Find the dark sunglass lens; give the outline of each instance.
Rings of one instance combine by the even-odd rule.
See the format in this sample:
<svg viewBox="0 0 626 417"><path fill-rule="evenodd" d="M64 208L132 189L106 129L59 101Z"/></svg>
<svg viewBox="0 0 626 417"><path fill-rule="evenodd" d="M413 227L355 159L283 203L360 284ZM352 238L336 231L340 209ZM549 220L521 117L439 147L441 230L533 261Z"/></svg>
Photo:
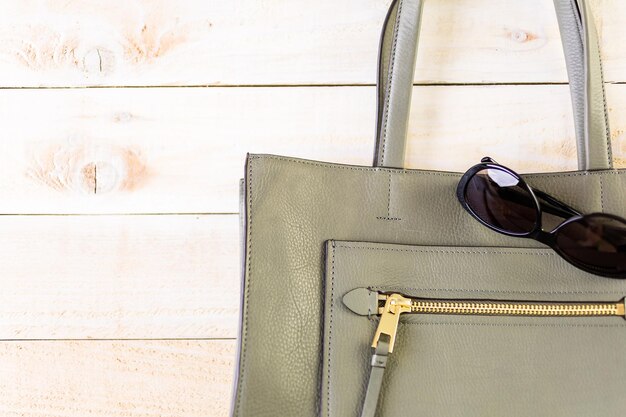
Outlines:
<svg viewBox="0 0 626 417"><path fill-rule="evenodd" d="M576 261L609 274L626 277L626 223L622 220L599 214L586 216L578 220L564 225L557 231L556 242L560 250L567 256Z"/></svg>
<svg viewBox="0 0 626 417"><path fill-rule="evenodd" d="M534 199L526 185L513 175L503 170L495 168L485 168L474 175L469 181L465 193L465 200L473 212L484 222L501 231L516 234L527 234L534 230L538 220L538 212Z"/></svg>

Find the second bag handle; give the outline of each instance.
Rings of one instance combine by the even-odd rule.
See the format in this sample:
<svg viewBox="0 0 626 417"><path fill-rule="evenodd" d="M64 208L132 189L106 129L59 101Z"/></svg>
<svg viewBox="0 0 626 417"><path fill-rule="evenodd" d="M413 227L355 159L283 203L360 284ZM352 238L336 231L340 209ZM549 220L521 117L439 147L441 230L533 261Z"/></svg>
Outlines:
<svg viewBox="0 0 626 417"><path fill-rule="evenodd" d="M578 166L580 170L612 169L611 146L601 64L596 30L587 0L554 0L567 66L573 108L578 154ZM377 85L377 110L375 166L400 168L404 167L405 150L412 89L423 0L393 0L384 24L380 42Z"/></svg>

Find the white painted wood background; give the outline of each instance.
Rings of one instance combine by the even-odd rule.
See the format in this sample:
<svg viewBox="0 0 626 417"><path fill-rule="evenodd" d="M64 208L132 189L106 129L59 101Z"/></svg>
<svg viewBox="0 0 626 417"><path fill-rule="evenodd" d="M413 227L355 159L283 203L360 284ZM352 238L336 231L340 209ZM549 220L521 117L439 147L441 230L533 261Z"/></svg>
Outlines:
<svg viewBox="0 0 626 417"><path fill-rule="evenodd" d="M373 147L375 63L379 32L389 0L180 0L70 1L0 1L0 243L0 417L166 416L197 417L227 416L229 408L238 310L237 179L242 175L245 152L262 152L365 165L371 163ZM575 145L565 68L551 0L427 0L414 87L408 166L462 171L486 153L521 171L575 170ZM626 2L622 0L591 0L601 40L616 167L626 167Z"/></svg>

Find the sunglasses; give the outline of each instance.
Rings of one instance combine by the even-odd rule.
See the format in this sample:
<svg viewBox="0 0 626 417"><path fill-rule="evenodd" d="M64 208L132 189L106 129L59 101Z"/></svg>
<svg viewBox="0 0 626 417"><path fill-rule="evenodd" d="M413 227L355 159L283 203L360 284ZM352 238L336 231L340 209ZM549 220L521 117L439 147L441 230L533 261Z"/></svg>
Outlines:
<svg viewBox="0 0 626 417"><path fill-rule="evenodd" d="M469 169L462 177L457 188L457 196L463 208L484 225L495 231L509 236L531 238L547 245L563 258L576 267L591 273L612 278L626 278L626 219L611 214L597 213L583 215L571 207L546 193L532 188L515 172L497 163L493 159L486 157L478 164ZM542 229L542 223L549 220L557 224L550 232Z"/></svg>

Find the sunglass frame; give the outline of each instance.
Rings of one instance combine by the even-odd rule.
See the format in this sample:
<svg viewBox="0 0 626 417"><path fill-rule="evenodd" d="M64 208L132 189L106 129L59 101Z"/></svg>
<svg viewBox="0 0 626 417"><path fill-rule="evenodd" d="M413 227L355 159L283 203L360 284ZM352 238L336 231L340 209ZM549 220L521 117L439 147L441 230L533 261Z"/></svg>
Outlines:
<svg viewBox="0 0 626 417"><path fill-rule="evenodd" d="M509 168L494 162L482 162L470 168L461 178L458 184L456 194L459 201L464 209L483 225L497 232L508 236L526 238L536 240L550 247L562 258L574 266L587 272L611 278L626 278L624 273L615 273L589 264L572 257L560 249L557 241L557 237L560 230L567 225L585 218L601 216L626 223L624 219L615 215L604 213L595 213L583 215L550 195L538 190L533 190L519 174ZM535 225L531 231L524 233L516 233L499 228L485 221L476 213L472 209L466 199L465 195L470 181L477 173L487 169L494 169L502 171L512 176L518 181L518 185L527 191L532 198L535 206L536 214ZM572 217L565 220L551 231L545 231L542 227L542 208L535 191L549 199L551 203L557 204L571 213Z"/></svg>

